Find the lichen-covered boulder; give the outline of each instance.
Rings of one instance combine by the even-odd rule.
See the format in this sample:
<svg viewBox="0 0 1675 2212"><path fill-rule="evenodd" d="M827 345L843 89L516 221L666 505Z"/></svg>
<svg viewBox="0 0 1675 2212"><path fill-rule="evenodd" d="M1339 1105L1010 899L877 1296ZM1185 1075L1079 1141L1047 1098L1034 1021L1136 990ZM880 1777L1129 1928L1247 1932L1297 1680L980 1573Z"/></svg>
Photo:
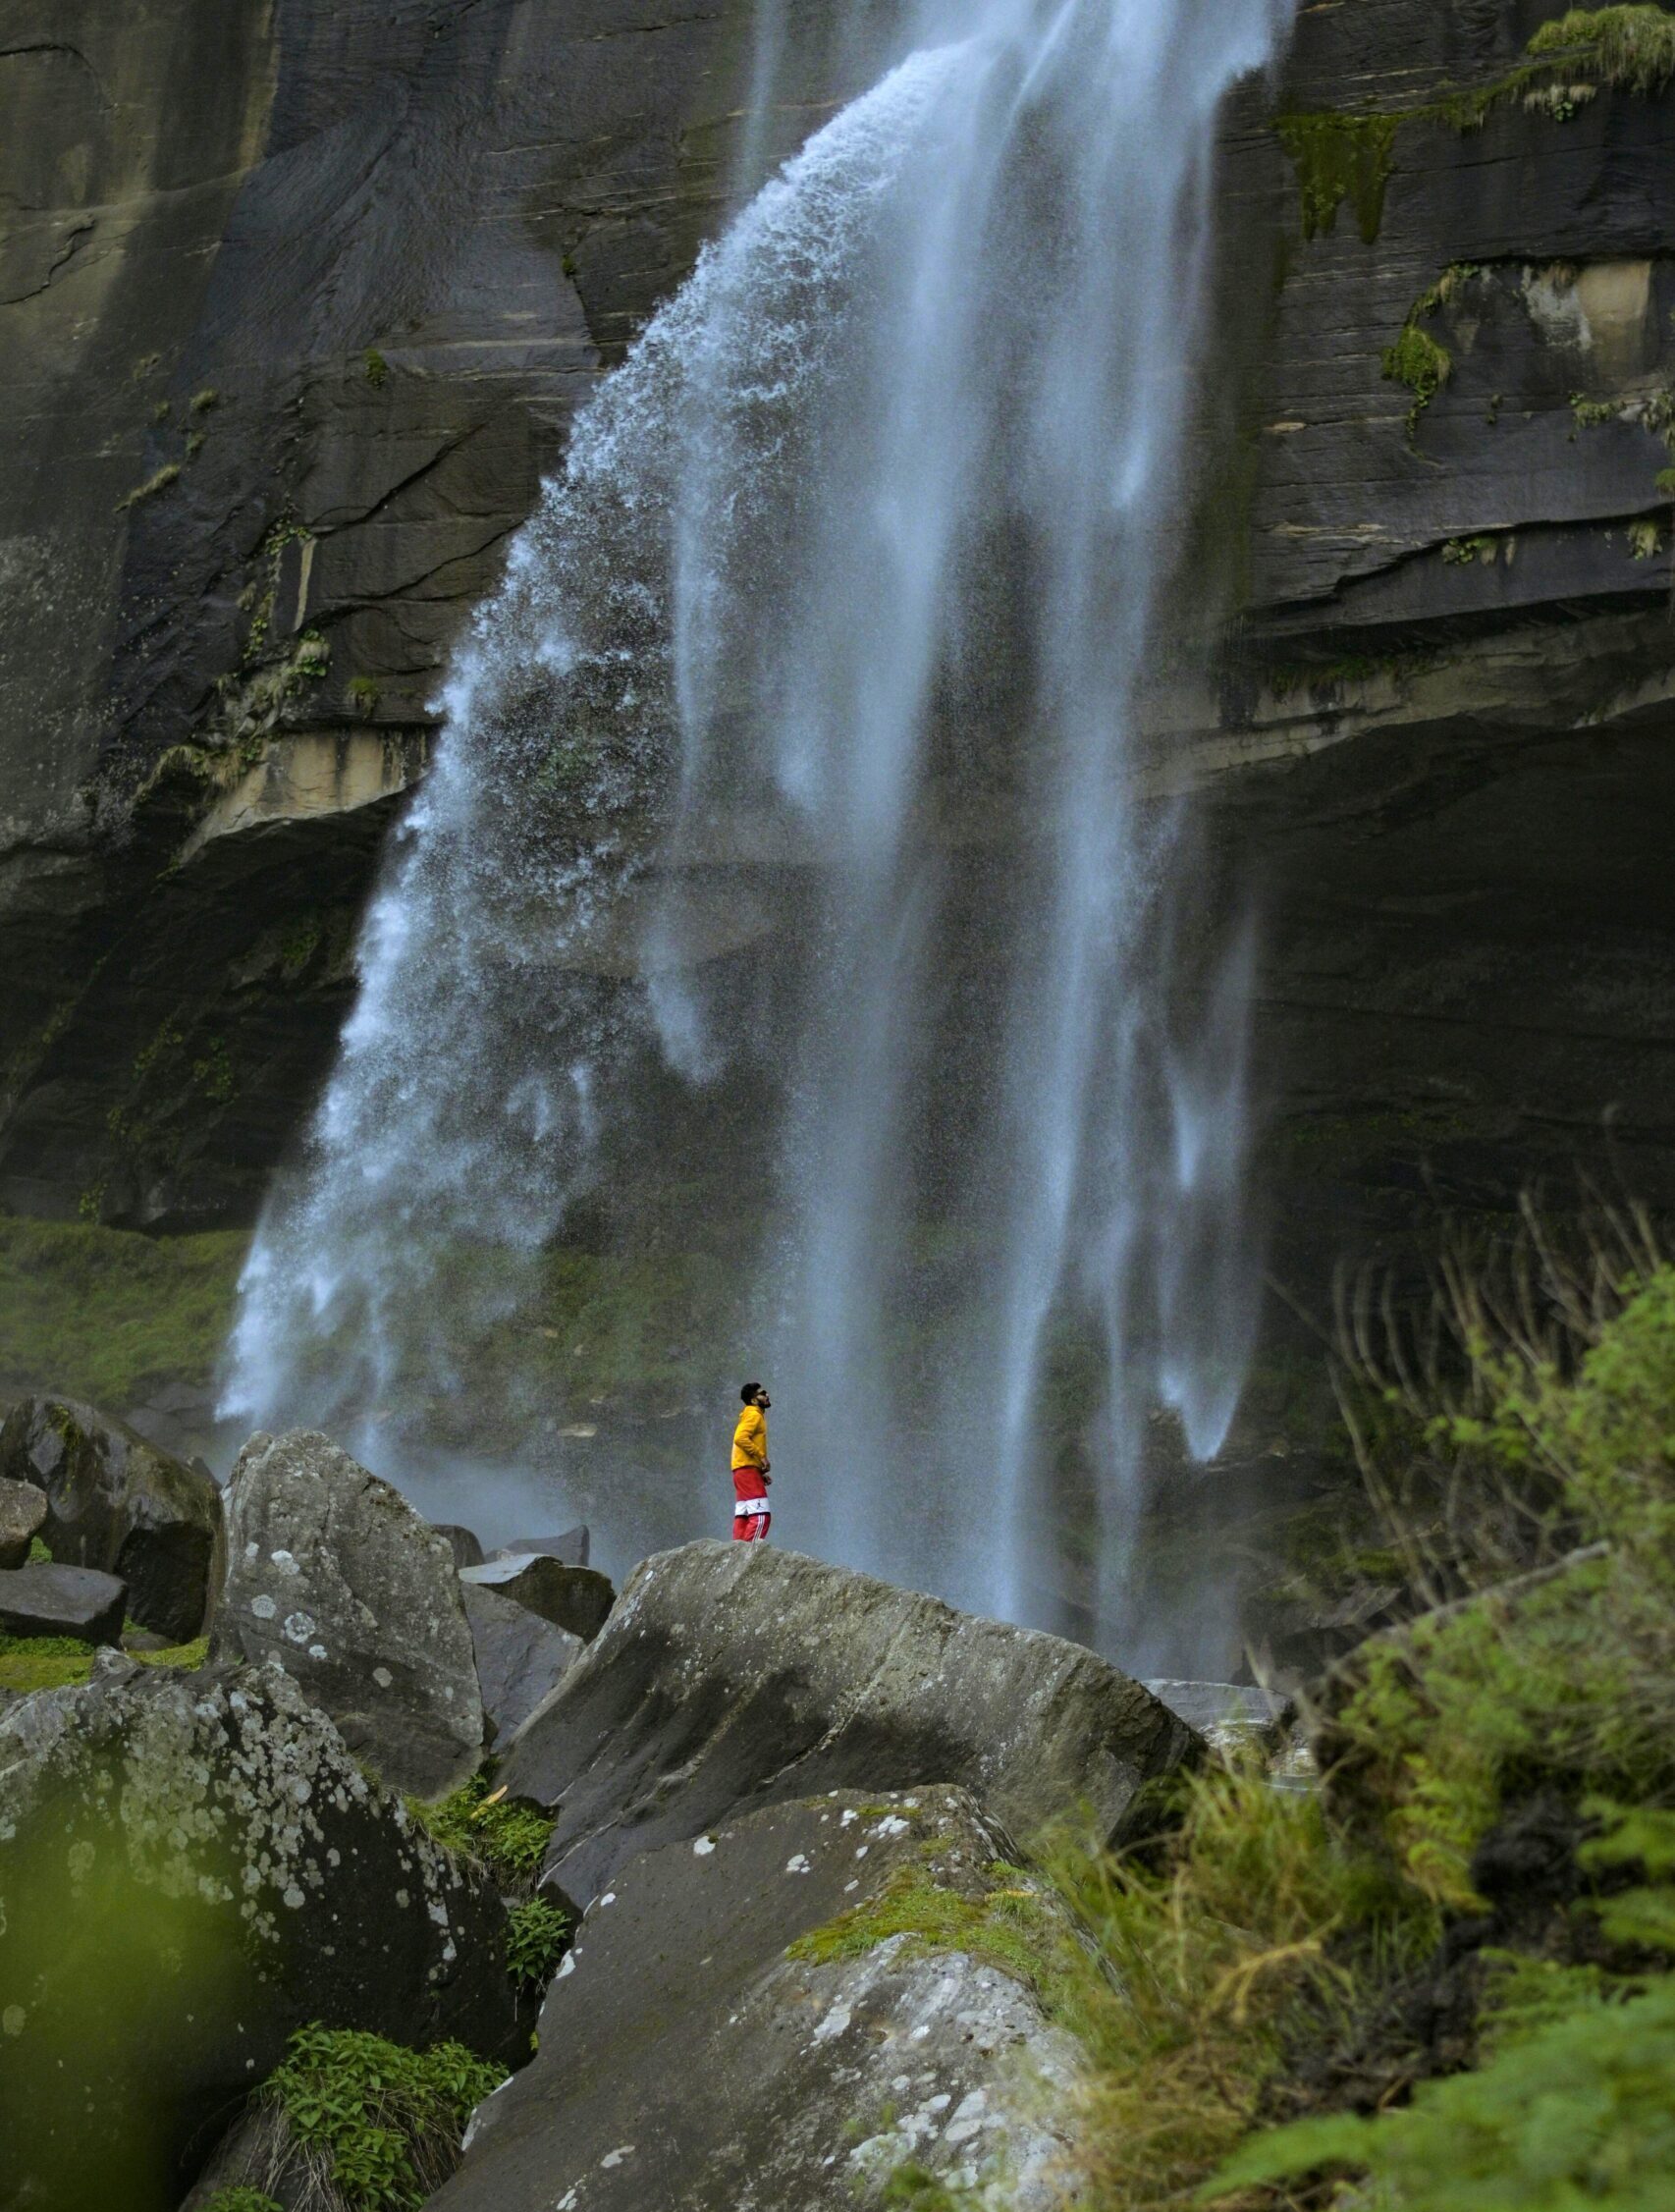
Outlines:
<svg viewBox="0 0 1675 2212"><path fill-rule="evenodd" d="M28 1698L0 1718L0 2137L5 2146L0 2203L35 2206L120 2204L125 2212L161 2212L174 2205L243 2095L276 2065L292 2030L311 2021L369 2029L416 2046L451 2035L490 2056L510 2052L515 2028L505 1966L505 1911L485 1879L449 1858L355 1762L336 1729L280 1668L177 1671L142 1667L114 1653L100 1658L89 1683Z"/></svg>
<svg viewBox="0 0 1675 2212"><path fill-rule="evenodd" d="M873 1800L854 1792L779 1805L633 1861L593 1906L544 2003L535 2060L476 2111L460 2171L430 2200L435 2212L738 2212L739 2206L832 2212L905 2200L891 2184L906 2165L999 2212L1041 2212L1068 2201L1068 2108L1083 2066L1072 2038L1050 2021L1034 1989L1077 1969L1076 1939L1053 1898L1006 1861L1009 1847L964 1791L943 1788ZM1039 1974L1004 1970L985 1933L1003 1927L1007 1957L1039 1963Z"/></svg>
<svg viewBox="0 0 1675 2212"><path fill-rule="evenodd" d="M481 1757L484 1728L472 1645L449 1538L423 1521L403 1496L319 1432L297 1431L276 1438L257 1433L243 1448L227 1490L228 1573L212 1631L213 1659L278 1660L337 1723L348 1745L393 1786L426 1799L446 1795L468 1778Z"/></svg>
<svg viewBox="0 0 1675 2212"><path fill-rule="evenodd" d="M27 1563L33 1542L44 1525L49 1510L45 1492L29 1484L0 1477L0 1571L16 1569Z"/></svg>
<svg viewBox="0 0 1675 2212"><path fill-rule="evenodd" d="M549 1554L499 1554L494 1560L460 1569L461 1584L492 1590L539 1614L585 1643L602 1629L615 1601L616 1592L609 1578L596 1570L564 1562Z"/></svg>
<svg viewBox="0 0 1675 2212"><path fill-rule="evenodd" d="M82 1404L63 1398L39 1397L19 1401L0 1428L0 1477L32 1485L45 1493L49 1509L40 1533L57 1562L118 1575L128 1587L128 1608L135 1621L178 1644L194 1639L202 1630L222 1567L222 1499L214 1477L165 1453L125 1426Z"/></svg>
<svg viewBox="0 0 1675 2212"><path fill-rule="evenodd" d="M50 1562L37 1562L0 1573L0 1634L25 1638L73 1638L88 1644L115 1646L121 1642L127 1606L127 1588L120 1579L95 1570Z"/></svg>
<svg viewBox="0 0 1675 2212"><path fill-rule="evenodd" d="M959 1613L940 1601L776 1547L702 1540L647 1560L629 1580L606 1627L513 1742L499 1777L513 1793L560 1808L545 1878L583 1904L636 1852L695 1834L753 1806L836 1787L890 1789L939 1782L963 1783L1012 1833L1027 1837L1053 1820L1088 1810L1106 1838L1118 1839L1140 1788L1200 1749L1196 1734L1144 1687L1090 1651L1060 1639Z"/></svg>
<svg viewBox="0 0 1675 2212"><path fill-rule="evenodd" d="M583 1641L537 1612L492 1588L478 1588L462 1577L461 1592L472 1638L479 1689L491 1742L505 1744L557 1686L584 1649Z"/></svg>

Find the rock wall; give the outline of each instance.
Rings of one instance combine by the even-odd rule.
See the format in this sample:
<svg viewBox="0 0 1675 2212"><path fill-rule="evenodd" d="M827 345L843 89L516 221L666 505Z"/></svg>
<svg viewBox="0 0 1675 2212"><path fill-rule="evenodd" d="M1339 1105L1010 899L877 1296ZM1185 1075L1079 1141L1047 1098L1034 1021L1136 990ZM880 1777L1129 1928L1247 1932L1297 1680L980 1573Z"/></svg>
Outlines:
<svg viewBox="0 0 1675 2212"><path fill-rule="evenodd" d="M164 0L123 14L9 0L0 75L9 91L8 358L29 434L0 457L8 591L0 600L0 1205L163 1227L249 1216L322 1072L351 991L350 946L381 839L433 741L437 670L561 450L571 410L722 219L739 146L752 24L748 0L717 0L673 19L644 0L205 3ZM1304 11L1282 79L1249 88L1226 119L1217 188L1221 255L1197 504L1183 496L1183 565L1220 579L1221 629L1205 677L1165 676L1154 702L1159 784L1200 790L1204 865L1261 914L1257 1050L1266 1130L1261 1185L1281 1276L1317 1296L1337 1252L1430 1230L1432 1196L1495 1218L1533 1174L1568 1180L1578 1160L1657 1199L1671 1195L1669 955L1675 909L1658 849L1670 780L1670 402L1675 98L1592 84L1581 66L1526 71L1525 42L1550 10L1524 0L1366 0ZM794 8L773 144L787 147L849 87L835 0Z"/></svg>

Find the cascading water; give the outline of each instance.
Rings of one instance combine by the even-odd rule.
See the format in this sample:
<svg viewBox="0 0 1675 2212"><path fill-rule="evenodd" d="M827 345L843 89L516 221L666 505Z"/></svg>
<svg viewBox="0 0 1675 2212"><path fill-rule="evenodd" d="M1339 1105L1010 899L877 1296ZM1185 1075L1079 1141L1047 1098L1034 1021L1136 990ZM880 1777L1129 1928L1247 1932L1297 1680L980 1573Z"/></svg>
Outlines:
<svg viewBox="0 0 1675 2212"><path fill-rule="evenodd" d="M1241 953L1223 962L1189 1035L1172 1015L1164 916L1175 823L1136 796L1135 711L1178 506L1204 279L1208 168L1220 99L1275 48L1291 0L948 0L916 8L890 69L754 195L575 423L570 453L453 667L438 761L399 838L361 944L361 991L301 1168L276 1190L244 1277L227 1409L268 1423L319 1420L389 1465L403 1408L490 1387L513 1424L540 1412L515 1349L540 1329L544 1255L633 1181L712 1175L728 1224L711 1288L730 1314L725 1363L774 1379L777 1536L985 1610L1078 1627L1141 1656L1123 1579L1134 1528L1137 1436L1158 1401L1175 1406L1194 1453L1216 1448L1241 1382L1250 1322L1236 1186L1244 1137ZM725 1461L668 1480L654 1509L618 1500L621 1543L726 1526ZM781 0L766 0L741 175L758 161L781 45ZM617 1235L656 1250L656 1206Z"/></svg>

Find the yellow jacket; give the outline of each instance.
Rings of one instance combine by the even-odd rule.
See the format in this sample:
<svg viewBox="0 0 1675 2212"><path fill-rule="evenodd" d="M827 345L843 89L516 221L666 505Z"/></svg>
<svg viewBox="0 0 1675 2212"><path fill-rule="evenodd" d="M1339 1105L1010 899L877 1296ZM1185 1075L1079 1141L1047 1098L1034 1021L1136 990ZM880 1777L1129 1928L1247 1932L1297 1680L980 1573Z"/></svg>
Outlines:
<svg viewBox="0 0 1675 2212"><path fill-rule="evenodd" d="M732 1451L732 1468L751 1467L765 1474L769 1464L766 1416L758 1406L747 1406L742 1409L735 1430Z"/></svg>

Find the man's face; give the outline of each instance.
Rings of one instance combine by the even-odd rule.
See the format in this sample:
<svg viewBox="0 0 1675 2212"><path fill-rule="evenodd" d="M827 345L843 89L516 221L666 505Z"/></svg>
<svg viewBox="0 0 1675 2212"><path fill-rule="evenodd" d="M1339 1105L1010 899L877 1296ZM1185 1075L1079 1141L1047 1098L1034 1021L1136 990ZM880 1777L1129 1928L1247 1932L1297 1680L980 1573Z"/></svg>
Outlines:
<svg viewBox="0 0 1675 2212"><path fill-rule="evenodd" d="M771 1400L767 1390L763 1388L757 1392L756 1405L765 1412L770 1408Z"/></svg>

